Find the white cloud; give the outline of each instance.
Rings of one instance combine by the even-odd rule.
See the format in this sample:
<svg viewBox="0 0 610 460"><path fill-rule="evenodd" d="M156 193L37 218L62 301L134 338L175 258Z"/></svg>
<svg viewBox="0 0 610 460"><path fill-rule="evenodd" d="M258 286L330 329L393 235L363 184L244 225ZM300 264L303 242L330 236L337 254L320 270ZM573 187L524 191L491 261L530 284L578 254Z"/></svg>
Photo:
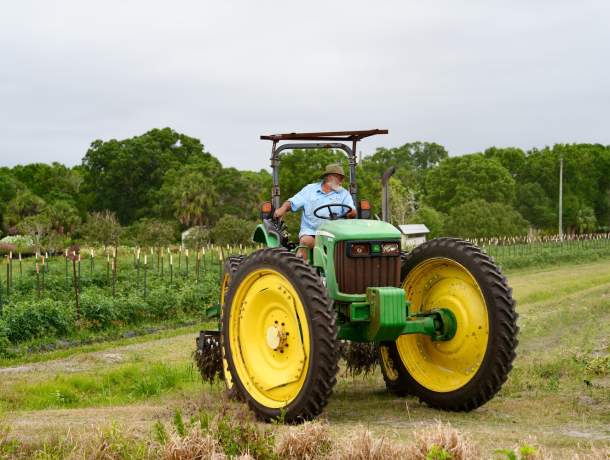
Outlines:
<svg viewBox="0 0 610 460"><path fill-rule="evenodd" d="M610 3L603 1L551 1L319 2L250 2L54 1L19 1L4 5L0 20L0 165L55 160L71 165L79 163L91 140L130 137L154 127L168 126L199 138L224 164L252 170L267 167L268 145L257 139L260 134L280 131L390 128L390 136L369 140L361 146L366 152L378 145L396 145L418 139L442 143L454 154L476 151L492 145L540 146L557 142L609 142L610 66L607 59L610 49Z"/></svg>

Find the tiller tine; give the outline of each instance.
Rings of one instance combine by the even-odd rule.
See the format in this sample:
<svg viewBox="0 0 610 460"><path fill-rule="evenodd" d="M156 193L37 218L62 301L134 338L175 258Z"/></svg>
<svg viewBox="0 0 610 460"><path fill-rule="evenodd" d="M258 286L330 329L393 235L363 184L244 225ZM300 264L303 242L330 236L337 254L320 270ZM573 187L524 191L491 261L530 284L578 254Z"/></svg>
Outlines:
<svg viewBox="0 0 610 460"><path fill-rule="evenodd" d="M360 375L366 376L374 371L379 361L378 362L377 346L373 343L363 343L348 341L342 341L340 350L341 356L346 362L347 366L346 373L354 377Z"/></svg>
<svg viewBox="0 0 610 460"><path fill-rule="evenodd" d="M193 357L204 381L212 383L217 379L222 380L224 379L222 355L219 337L219 331L201 331L196 340L196 348Z"/></svg>

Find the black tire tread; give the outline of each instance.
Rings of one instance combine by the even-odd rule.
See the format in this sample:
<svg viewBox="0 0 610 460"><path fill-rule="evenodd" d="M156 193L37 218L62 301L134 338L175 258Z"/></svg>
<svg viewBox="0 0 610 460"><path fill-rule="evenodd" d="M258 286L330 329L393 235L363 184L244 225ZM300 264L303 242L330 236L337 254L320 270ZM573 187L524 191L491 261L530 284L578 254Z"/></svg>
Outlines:
<svg viewBox="0 0 610 460"><path fill-rule="evenodd" d="M319 415L327 404L336 383L339 357L337 342L338 329L336 322L336 314L321 280L314 270L301 258L284 248L267 248L256 251L242 261L237 272L230 282L226 303L230 306L236 289L243 276L252 270L265 266L280 270L294 285L308 314L311 342L308 375L303 388L297 398L282 410L263 407L248 394L234 369L233 360L228 349L227 358L235 384L251 409L261 419L267 421L282 418L285 423L298 423L313 419ZM228 321L228 309L224 309L223 324ZM224 331L221 335L223 344L227 337Z"/></svg>
<svg viewBox="0 0 610 460"><path fill-rule="evenodd" d="M420 400L433 407L453 411L470 411L490 400L500 389L507 378L516 355L518 329L517 322L518 315L515 310L516 303L512 296L512 290L508 285L506 278L490 256L470 242L455 238L438 238L429 241L415 248L403 258L401 276L403 282L411 269L422 261L430 257L449 257L455 255L469 262L470 267L466 267L469 271L476 270L476 277L490 312L490 334L485 357L476 375L462 388L446 393L433 392L423 387L411 377L402 363L394 342L385 342L381 346L388 346L392 360L399 363L398 368L399 379L391 381L382 366L382 373L388 390L396 395L403 396L410 394L417 396Z"/></svg>
<svg viewBox="0 0 610 460"><path fill-rule="evenodd" d="M244 255L229 255L226 259L223 265L223 278L227 272L229 275L229 282L243 261L245 257ZM243 401L243 396L234 384L230 387L226 386L226 396L232 400ZM224 359L225 353L222 344L222 319L221 317L220 326L221 359ZM222 369L221 374L224 380L224 369ZM222 293L220 295L219 303L222 298ZM223 304L220 308L224 308ZM221 367L223 364L221 360ZM231 374L231 381L233 378Z"/></svg>

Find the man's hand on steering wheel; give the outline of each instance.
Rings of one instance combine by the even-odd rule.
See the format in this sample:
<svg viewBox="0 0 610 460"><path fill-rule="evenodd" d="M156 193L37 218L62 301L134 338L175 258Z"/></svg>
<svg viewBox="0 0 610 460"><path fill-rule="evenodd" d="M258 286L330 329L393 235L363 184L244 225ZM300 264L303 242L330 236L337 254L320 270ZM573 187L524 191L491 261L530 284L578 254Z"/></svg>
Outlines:
<svg viewBox="0 0 610 460"><path fill-rule="evenodd" d="M325 204L318 207L313 211L313 215L318 218L322 219L331 220L335 220L341 218L355 217L355 210L351 206L341 203L328 203L330 204ZM339 213L335 214L332 210L332 207L339 207L343 209L347 209L347 212L340 214ZM317 213L321 210L327 208L328 210L329 216L320 215Z"/></svg>

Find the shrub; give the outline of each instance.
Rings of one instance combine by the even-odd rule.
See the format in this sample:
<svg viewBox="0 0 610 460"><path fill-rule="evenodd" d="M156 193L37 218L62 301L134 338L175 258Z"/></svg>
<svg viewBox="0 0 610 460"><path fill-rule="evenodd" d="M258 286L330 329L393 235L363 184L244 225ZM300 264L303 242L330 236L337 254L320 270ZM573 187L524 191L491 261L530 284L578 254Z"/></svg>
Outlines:
<svg viewBox="0 0 610 460"><path fill-rule="evenodd" d="M186 312L200 312L206 307L217 301L218 301L219 291L217 275L210 273L205 273L200 280L200 284L192 284L184 286L177 295L177 301L182 310Z"/></svg>
<svg viewBox="0 0 610 460"><path fill-rule="evenodd" d="M214 243L222 245L231 244L231 245L240 244L246 244L250 243L252 233L254 229L254 224L241 218L229 215L224 215L215 225L210 233L211 238Z"/></svg>
<svg viewBox="0 0 610 460"><path fill-rule="evenodd" d="M209 243L210 241L210 234L209 230L203 227L199 226L200 227L193 227L187 230L183 235L183 244L187 247L193 249L197 249Z"/></svg>
<svg viewBox="0 0 610 460"><path fill-rule="evenodd" d="M0 254L3 254L16 253L17 248L14 244L8 243L0 242Z"/></svg>
<svg viewBox="0 0 610 460"><path fill-rule="evenodd" d="M444 232L444 222L445 216L433 208L426 206L421 206L409 220L408 224L425 224L430 231L429 238L434 238L443 236Z"/></svg>
<svg viewBox="0 0 610 460"><path fill-rule="evenodd" d="M10 339L9 341L8 335L9 331L4 322L4 321L0 320L0 356L6 355L9 347L10 345Z"/></svg>
<svg viewBox="0 0 610 460"><path fill-rule="evenodd" d="M114 321L119 320L118 310L115 304L114 299L108 296L102 291L98 289L88 289L82 293L80 304L83 318L90 322L92 329L97 330L104 329L111 325Z"/></svg>
<svg viewBox="0 0 610 460"><path fill-rule="evenodd" d="M448 219L446 220L445 230L449 236L468 237L492 237L500 235L507 236L519 236L527 234L528 228L528 223L512 206L502 203L490 203L481 199L477 199L458 206L450 210Z"/></svg>
<svg viewBox="0 0 610 460"><path fill-rule="evenodd" d="M34 243L31 237L23 235L10 235L12 236L7 236L1 239L0 243L4 243L13 245L18 248L27 248L33 245Z"/></svg>
<svg viewBox="0 0 610 460"><path fill-rule="evenodd" d="M163 247L177 240L177 226L172 222L156 219L142 218L130 226L127 230L127 237L139 245L151 247Z"/></svg>
<svg viewBox="0 0 610 460"><path fill-rule="evenodd" d="M11 342L23 341L34 338L46 336L58 336L65 335L74 330L76 316L74 306L50 299L44 299L36 301L24 301L14 305L8 305L5 309L3 316L3 321L5 325L5 334Z"/></svg>
<svg viewBox="0 0 610 460"><path fill-rule="evenodd" d="M175 293L170 289L164 286L159 286L152 288L148 295L147 301L149 306L149 311L154 318L166 319L178 312L177 311L178 302Z"/></svg>
<svg viewBox="0 0 610 460"><path fill-rule="evenodd" d="M150 315L149 311L149 307L146 301L139 295L131 292L130 294L116 298L115 301L118 317L123 321L127 323L135 323L143 321Z"/></svg>

